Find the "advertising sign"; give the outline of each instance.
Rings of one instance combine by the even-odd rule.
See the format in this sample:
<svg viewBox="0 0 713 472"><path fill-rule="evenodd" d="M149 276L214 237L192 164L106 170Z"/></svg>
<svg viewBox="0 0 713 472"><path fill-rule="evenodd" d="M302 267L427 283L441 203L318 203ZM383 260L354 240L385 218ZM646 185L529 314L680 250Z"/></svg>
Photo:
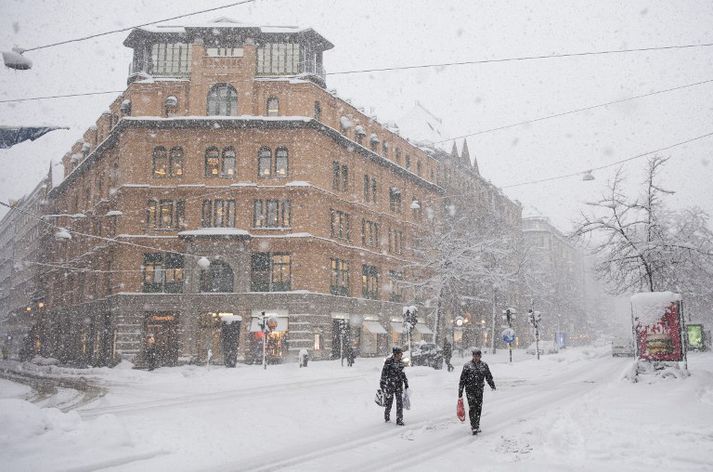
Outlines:
<svg viewBox="0 0 713 472"><path fill-rule="evenodd" d="M704 350L704 342L703 325L697 324L692 324L687 326L688 338L688 344L689 350Z"/></svg>
<svg viewBox="0 0 713 472"><path fill-rule="evenodd" d="M640 319L635 325L640 359L655 361L684 361L682 337L682 326L680 314L680 303L676 301L668 303L659 319L651 324L643 324Z"/></svg>

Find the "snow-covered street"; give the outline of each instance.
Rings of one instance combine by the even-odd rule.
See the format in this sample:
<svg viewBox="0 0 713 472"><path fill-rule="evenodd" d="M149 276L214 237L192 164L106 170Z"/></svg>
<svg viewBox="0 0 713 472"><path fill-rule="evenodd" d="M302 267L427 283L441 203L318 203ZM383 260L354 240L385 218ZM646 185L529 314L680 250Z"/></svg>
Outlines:
<svg viewBox="0 0 713 472"><path fill-rule="evenodd" d="M638 384L624 378L633 361L628 358L611 358L608 347L572 349L537 360L516 350L514 364L508 365L506 351L486 355L499 390L486 390L481 436L475 437L455 416L458 377L463 360L456 356L456 370L451 373L426 367L407 368L412 394L412 409L405 412L406 427L383 423L381 409L373 403L382 359L359 359L353 368L341 367L339 361L314 362L304 369L294 364L271 366L265 372L258 366L239 365L236 369L195 367L163 368L153 372L130 369L125 363L115 369L61 370L65 378L83 378L107 390L105 395L92 401L74 398L70 390L61 389L53 396L35 397L35 404L22 400L32 394L27 387L4 380L0 382L0 459L6 470L106 470L241 471L271 470L316 471L351 470L445 470L476 466L481 470L677 470L710 470L713 466L713 354L690 354L689 377L644 376ZM60 368L24 366L40 373L59 374ZM66 413L54 408L38 407L78 405Z"/></svg>

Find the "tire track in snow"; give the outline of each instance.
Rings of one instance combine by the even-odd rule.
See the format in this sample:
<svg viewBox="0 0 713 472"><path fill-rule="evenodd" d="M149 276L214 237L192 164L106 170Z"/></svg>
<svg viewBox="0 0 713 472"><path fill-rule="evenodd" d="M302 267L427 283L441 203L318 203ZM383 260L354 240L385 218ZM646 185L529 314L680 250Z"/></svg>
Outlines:
<svg viewBox="0 0 713 472"><path fill-rule="evenodd" d="M380 433L361 430L352 438L342 437L339 442L330 446L320 442L316 443L310 452L302 454L285 454L269 463L243 460L239 462L205 470L210 471L244 471L265 472L270 471L319 469L332 470L390 470L410 465L417 465L423 460L451 453L455 449L471 444L474 439L466 430L452 431L440 437L430 437L425 444L416 441L419 432L431 429L450 429L454 424L464 428L453 416L453 408L443 408L435 412L435 417L409 423L401 429L400 438L416 442L399 450L384 446L383 442L394 439L395 434L393 428ZM530 387L514 395L499 395L489 401L489 409L500 406L495 414L485 414L483 419L496 424L487 434L496 433L537 414L541 411L559 404L564 400L569 401L602 386L600 381L609 379L621 372L623 362L600 364L594 368L572 373L568 371L555 377L544 378L541 382L519 383L521 379L508 379L519 386ZM341 453L348 453L343 456L344 469L338 466ZM546 388L543 393L537 392L544 384ZM382 446L381 450L367 446Z"/></svg>
<svg viewBox="0 0 713 472"><path fill-rule="evenodd" d="M336 378L274 384L208 393L204 393L168 398L112 406L82 409L77 411L82 418L90 418L106 414L129 414L140 413L146 410L152 410L172 407L188 404L209 403L217 401L261 394L281 393L281 392L315 386L321 386L362 379L363 375L356 375Z"/></svg>

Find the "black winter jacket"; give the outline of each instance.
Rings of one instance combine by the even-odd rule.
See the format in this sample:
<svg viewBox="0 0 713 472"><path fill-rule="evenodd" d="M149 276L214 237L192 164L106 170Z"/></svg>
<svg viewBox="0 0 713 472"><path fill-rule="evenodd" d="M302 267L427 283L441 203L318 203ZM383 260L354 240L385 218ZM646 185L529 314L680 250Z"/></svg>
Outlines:
<svg viewBox="0 0 713 472"><path fill-rule="evenodd" d="M402 386L408 390L408 381L404 370L405 364L400 361L396 361L392 355L386 359L381 373L380 386L383 391L388 392L398 392L402 391Z"/></svg>
<svg viewBox="0 0 713 472"><path fill-rule="evenodd" d="M486 380L492 389L495 389L495 384L492 375L488 366L485 362L474 363L473 361L469 361L464 366L460 378L458 392L458 396L461 397L464 387L468 394L474 393L478 390L482 390L484 387L484 383Z"/></svg>

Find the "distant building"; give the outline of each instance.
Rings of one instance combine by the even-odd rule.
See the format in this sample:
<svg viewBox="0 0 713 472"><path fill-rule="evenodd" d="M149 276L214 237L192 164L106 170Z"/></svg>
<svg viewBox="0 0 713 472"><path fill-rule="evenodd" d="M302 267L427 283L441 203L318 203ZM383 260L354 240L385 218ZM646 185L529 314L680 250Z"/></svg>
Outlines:
<svg viewBox="0 0 713 472"><path fill-rule="evenodd" d="M553 340L557 331L565 333L570 343L589 342L590 328L586 311L587 301L585 268L583 251L568 240L546 217L532 216L523 218L523 236L530 255L530 271L536 282L529 294L536 310L542 312L541 339Z"/></svg>
<svg viewBox="0 0 713 472"><path fill-rule="evenodd" d="M38 258L41 234L45 230L44 225L39 217L45 213L47 206L47 195L51 187L51 171L49 176L41 181L29 194L14 203L9 211L0 222L0 346L11 359L28 358L40 353L39 333L36 327L38 321L44 312L46 295L44 289L36 285L38 270L43 261Z"/></svg>

